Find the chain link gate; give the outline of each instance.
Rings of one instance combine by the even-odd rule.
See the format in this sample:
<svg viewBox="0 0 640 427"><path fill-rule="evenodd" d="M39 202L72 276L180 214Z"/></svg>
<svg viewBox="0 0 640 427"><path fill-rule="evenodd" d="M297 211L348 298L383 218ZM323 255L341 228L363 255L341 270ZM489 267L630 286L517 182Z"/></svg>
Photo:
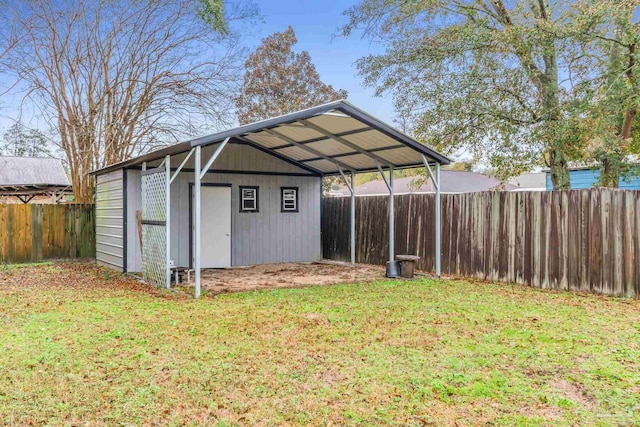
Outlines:
<svg viewBox="0 0 640 427"><path fill-rule="evenodd" d="M158 287L165 287L167 283L166 228L166 189L167 183L165 168L156 168L147 171L143 171L141 175L142 211L142 268L143 278L147 283L154 284Z"/></svg>

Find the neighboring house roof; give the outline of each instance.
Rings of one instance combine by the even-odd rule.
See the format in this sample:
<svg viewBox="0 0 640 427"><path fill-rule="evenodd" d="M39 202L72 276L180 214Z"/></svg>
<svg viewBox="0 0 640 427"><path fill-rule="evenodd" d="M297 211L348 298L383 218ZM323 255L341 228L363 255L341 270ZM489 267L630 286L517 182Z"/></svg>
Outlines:
<svg viewBox="0 0 640 427"><path fill-rule="evenodd" d="M188 152L196 147L223 143L223 141L246 144L287 161L315 175L339 175L343 173L376 171L379 165L385 168L391 167L398 169L422 166L423 162L449 164L450 159L408 136L346 101L341 100L273 118L241 126L228 130L177 144L91 172L97 175L118 169L158 160L167 156Z"/></svg>
<svg viewBox="0 0 640 427"><path fill-rule="evenodd" d="M462 171L440 170L442 184L441 193L465 193L498 190L512 190L517 187L479 173ZM411 184L418 177L406 177L402 178L394 178L394 194L421 193L431 193L436 192L433 183L429 178L419 189L413 189ZM384 181L379 179L356 187L356 195L371 195L388 194L388 189ZM349 191L346 187L337 191L342 195L350 195Z"/></svg>
<svg viewBox="0 0 640 427"><path fill-rule="evenodd" d="M516 187L515 191L542 191L546 190L546 176L545 172L539 172L535 173L527 173L511 178L508 182Z"/></svg>
<svg viewBox="0 0 640 427"><path fill-rule="evenodd" d="M43 193L63 189L71 185L64 169L61 160L49 158L24 157L0 156L0 194L6 195Z"/></svg>

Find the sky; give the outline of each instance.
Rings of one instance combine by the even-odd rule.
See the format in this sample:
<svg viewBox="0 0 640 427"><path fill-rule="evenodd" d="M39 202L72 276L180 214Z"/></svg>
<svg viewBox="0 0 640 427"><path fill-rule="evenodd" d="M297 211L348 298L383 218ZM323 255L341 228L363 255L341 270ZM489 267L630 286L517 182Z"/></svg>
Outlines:
<svg viewBox="0 0 640 427"><path fill-rule="evenodd" d="M374 89L362 87L362 78L357 75L356 60L370 53L382 53L382 47L361 38L357 33L348 38L336 36L340 27L348 21L343 12L358 2L354 0L253 0L257 4L261 18L249 28L241 30L243 44L253 52L260 44L262 39L276 32L285 31L290 24L294 30L299 42L293 47L296 52L307 50L323 82L330 84L336 89L345 89L348 93L348 101L393 126L394 111L391 97L374 97ZM21 94L12 96L4 93L0 110L0 133L12 125L17 117ZM40 127L37 117L25 112L23 119L29 127ZM7 84L0 75L0 83Z"/></svg>
<svg viewBox="0 0 640 427"><path fill-rule="evenodd" d="M352 103L393 126L394 109L390 96L382 97L374 97L374 89L362 87L362 78L358 76L355 64L357 59L371 53L382 53L382 47L367 40L363 40L357 33L348 38L342 37L331 37L338 34L339 27L347 22L347 18L341 14L357 2L344 0L257 0L262 19L245 39L247 45L252 51L259 45L261 39L275 32L283 32L290 24L296 33L298 43L293 47L296 52L307 50L324 83L330 84L336 89L345 89L349 92L348 100Z"/></svg>

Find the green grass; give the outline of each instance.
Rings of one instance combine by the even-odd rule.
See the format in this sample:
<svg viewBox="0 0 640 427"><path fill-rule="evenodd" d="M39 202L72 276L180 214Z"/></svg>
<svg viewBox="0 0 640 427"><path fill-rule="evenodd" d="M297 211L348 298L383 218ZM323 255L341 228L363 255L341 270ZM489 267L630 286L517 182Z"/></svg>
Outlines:
<svg viewBox="0 0 640 427"><path fill-rule="evenodd" d="M424 280L228 294L196 301L151 291L125 277L78 262L20 268L0 276L0 424L207 425L496 425L640 425L640 303L629 300L544 292L521 287L446 280Z"/></svg>
<svg viewBox="0 0 640 427"><path fill-rule="evenodd" d="M31 267L35 267L50 266L54 264L53 262L49 261L43 261L45 262L25 263L18 263L12 264L0 263L0 272L10 272L17 269Z"/></svg>

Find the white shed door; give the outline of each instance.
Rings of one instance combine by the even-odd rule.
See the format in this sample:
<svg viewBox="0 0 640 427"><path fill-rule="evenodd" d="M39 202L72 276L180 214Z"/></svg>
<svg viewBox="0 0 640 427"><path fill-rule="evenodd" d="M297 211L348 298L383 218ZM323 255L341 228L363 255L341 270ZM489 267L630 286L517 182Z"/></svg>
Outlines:
<svg viewBox="0 0 640 427"><path fill-rule="evenodd" d="M229 268L231 265L231 187L225 186L207 186L203 185L201 188L201 268ZM195 224L194 220L191 224Z"/></svg>

